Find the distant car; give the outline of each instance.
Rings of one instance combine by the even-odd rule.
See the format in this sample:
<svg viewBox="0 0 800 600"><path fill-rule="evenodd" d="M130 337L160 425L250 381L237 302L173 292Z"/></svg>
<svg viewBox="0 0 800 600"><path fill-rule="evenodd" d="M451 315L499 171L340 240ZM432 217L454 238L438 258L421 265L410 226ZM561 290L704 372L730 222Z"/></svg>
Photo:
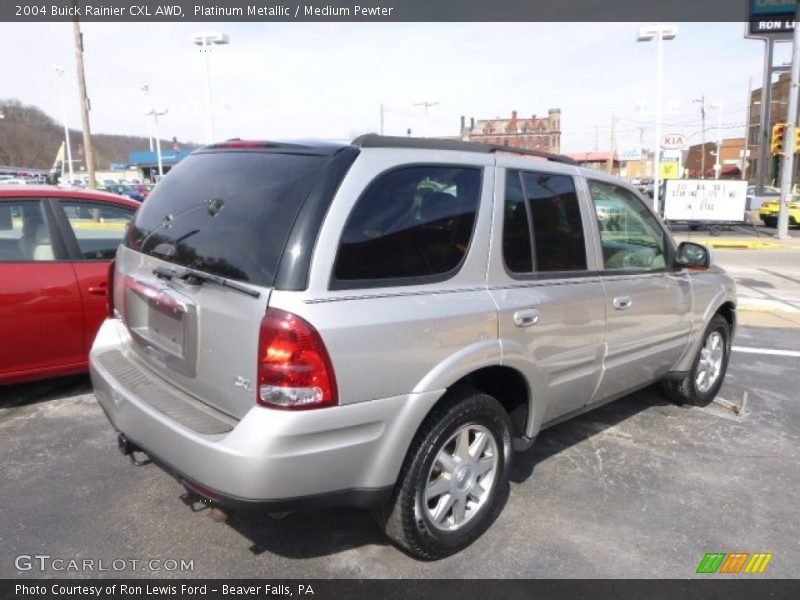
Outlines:
<svg viewBox="0 0 800 600"><path fill-rule="evenodd" d="M764 225L771 228L776 228L778 221L780 209L780 199L766 201L762 204L759 210L759 216ZM789 226L796 227L800 225L800 201L794 201L789 203ZM798 195L793 197L797 199Z"/></svg>
<svg viewBox="0 0 800 600"><path fill-rule="evenodd" d="M138 186L123 184L115 184L107 188L108 192L127 197L140 202L144 201L145 195L139 190Z"/></svg>
<svg viewBox="0 0 800 600"><path fill-rule="evenodd" d="M139 204L134 201L109 194L43 186L0 186L0 357L0 385L83 372L88 368L87 355L98 329L106 316L107 284L109 264Z"/></svg>
<svg viewBox="0 0 800 600"><path fill-rule="evenodd" d="M136 186L140 194L145 198L147 197L154 188L156 184L144 184Z"/></svg>

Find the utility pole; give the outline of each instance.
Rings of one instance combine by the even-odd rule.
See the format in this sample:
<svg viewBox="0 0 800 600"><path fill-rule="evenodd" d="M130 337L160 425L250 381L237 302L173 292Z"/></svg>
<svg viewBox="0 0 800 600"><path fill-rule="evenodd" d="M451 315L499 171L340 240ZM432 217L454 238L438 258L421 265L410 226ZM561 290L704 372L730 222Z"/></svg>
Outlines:
<svg viewBox="0 0 800 600"><path fill-rule="evenodd" d="M89 116L90 106L90 101L87 94L83 57L83 38L80 28L79 21L75 18L74 25L74 35L79 92L81 101L81 112L83 132L84 149L88 179L87 186L91 189L96 189L97 186L96 181L94 155L92 146Z"/></svg>
<svg viewBox="0 0 800 600"><path fill-rule="evenodd" d="M380 105L380 134L384 136L384 105L382 102Z"/></svg>
<svg viewBox="0 0 800 600"><path fill-rule="evenodd" d="M429 108L437 105L441 103L437 102L428 102L426 101L413 104L416 106L424 106L424 137L428 138L429 134Z"/></svg>
<svg viewBox="0 0 800 600"><path fill-rule="evenodd" d="M720 179L722 165L721 164L721 153L723 144L722 131L722 124L723 106L721 102L719 102L709 106L718 110L717 119L717 130L716 159L714 168L715 172L715 178L716 180Z"/></svg>
<svg viewBox="0 0 800 600"><path fill-rule="evenodd" d="M788 206L793 198L794 179L795 143L795 138L797 130L798 108L798 87L800 83L800 27L795 27L793 35L793 43L791 73L791 82L789 92L789 103L787 116L788 126L786 132L786 147L782 162L781 177L781 197L777 236L778 239L788 239L788 219L789 215ZM796 24L800 14L800 4L798 4L795 17Z"/></svg>
<svg viewBox="0 0 800 600"><path fill-rule="evenodd" d="M701 120L701 174L700 178L705 180L705 157L706 153L705 142L705 124L706 112L705 97L704 95L699 98L692 101L700 104Z"/></svg>
<svg viewBox="0 0 800 600"><path fill-rule="evenodd" d="M599 125L596 125L595 130L595 137L594 150L596 153L599 149Z"/></svg>

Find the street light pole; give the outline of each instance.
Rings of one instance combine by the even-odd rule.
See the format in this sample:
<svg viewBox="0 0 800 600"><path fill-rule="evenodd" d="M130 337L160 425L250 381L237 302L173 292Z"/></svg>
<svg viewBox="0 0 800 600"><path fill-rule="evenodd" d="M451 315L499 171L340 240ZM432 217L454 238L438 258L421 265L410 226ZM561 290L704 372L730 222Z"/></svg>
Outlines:
<svg viewBox="0 0 800 600"><path fill-rule="evenodd" d="M210 53L211 45L222 45L229 44L229 39L228 35L220 32L204 32L193 35L193 43L201 47L201 52L205 55L204 76L205 81L204 124L205 144L211 144L214 140L215 135L214 131L210 68Z"/></svg>
<svg viewBox="0 0 800 600"><path fill-rule="evenodd" d="M654 208L656 212L660 212L660 171L661 149L661 125L663 105L663 41L674 39L678 33L678 27L674 26L657 25L659 26L641 28L637 40L641 42L656 40L657 46L656 118L655 129L654 170Z"/></svg>
<svg viewBox="0 0 800 600"><path fill-rule="evenodd" d="M148 116L149 113L145 112L146 121L146 125L148 136L149 145L149 149L151 152L154 150L153 143L153 131L151 122ZM145 101L145 108L147 111L152 110L149 99L149 85L144 85L140 88L143 93Z"/></svg>
<svg viewBox="0 0 800 600"><path fill-rule="evenodd" d="M64 131L66 154L70 183L72 183L74 178L71 149L67 118L67 108L65 86L64 78L65 70L55 65L54 69L59 78L62 106L62 116Z"/></svg>
<svg viewBox="0 0 800 600"><path fill-rule="evenodd" d="M152 116L153 120L153 126L157 159L159 179L163 176L163 166L160 139L158 129L158 117L168 114L168 110L164 109L158 110L153 108L145 114L148 116Z"/></svg>

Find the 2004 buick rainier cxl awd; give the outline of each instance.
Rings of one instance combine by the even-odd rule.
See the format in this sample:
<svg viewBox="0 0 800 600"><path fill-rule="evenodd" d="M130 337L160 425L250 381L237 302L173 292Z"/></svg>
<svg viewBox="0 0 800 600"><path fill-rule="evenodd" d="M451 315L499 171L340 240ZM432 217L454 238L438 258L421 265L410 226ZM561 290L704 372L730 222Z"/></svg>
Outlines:
<svg viewBox="0 0 800 600"><path fill-rule="evenodd" d="M372 509L382 530L407 553L429 559L450 555L474 541L493 522L505 502L513 451L529 448L540 429L660 380L669 396L682 403L706 404L717 394L725 374L735 322L735 284L701 245L685 242L676 247L667 230L629 184L578 166L567 158L454 141L367 136L344 145L231 141L199 149L164 178L139 210L116 257L111 310L91 350L91 372L98 400L118 433L123 452L142 451L196 492L224 508L259 506L272 510L334 503Z"/></svg>

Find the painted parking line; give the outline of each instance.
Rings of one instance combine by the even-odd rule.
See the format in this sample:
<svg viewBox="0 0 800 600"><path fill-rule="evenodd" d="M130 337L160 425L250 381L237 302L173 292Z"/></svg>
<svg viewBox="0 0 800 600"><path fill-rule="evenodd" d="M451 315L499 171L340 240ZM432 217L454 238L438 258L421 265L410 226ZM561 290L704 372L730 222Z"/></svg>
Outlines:
<svg viewBox="0 0 800 600"><path fill-rule="evenodd" d="M746 353L794 357L800 357L800 351L779 350L771 349L733 346L732 350L738 352Z"/></svg>

